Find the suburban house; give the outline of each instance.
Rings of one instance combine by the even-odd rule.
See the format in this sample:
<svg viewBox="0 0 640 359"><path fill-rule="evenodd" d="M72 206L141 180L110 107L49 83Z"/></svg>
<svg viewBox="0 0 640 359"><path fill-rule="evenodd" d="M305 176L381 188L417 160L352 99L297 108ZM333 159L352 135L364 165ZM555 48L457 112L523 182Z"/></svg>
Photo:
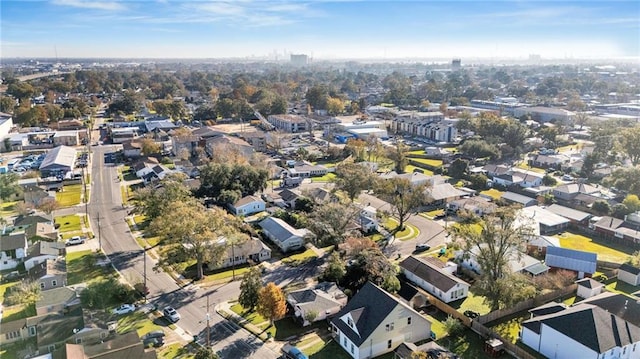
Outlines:
<svg viewBox="0 0 640 359"><path fill-rule="evenodd" d="M64 287L67 283L67 276L66 261L61 258L56 258L54 259L45 259L44 261L37 264L27 271L27 277L39 285L40 290L44 292L51 289Z"/></svg>
<svg viewBox="0 0 640 359"><path fill-rule="evenodd" d="M445 206L447 202L453 200L458 199L468 194L467 193L456 188L449 183L440 183L429 186L425 189L425 193L427 196L430 205L441 207Z"/></svg>
<svg viewBox="0 0 640 359"><path fill-rule="evenodd" d="M549 269L549 267L537 259L524 253L522 253L515 247L510 250L509 249L507 267L511 273L526 273L534 276L546 273ZM455 257L460 261L460 265L464 268L472 271L478 274L482 274L481 268L477 258L479 250L477 248L473 248L473 250L465 256L463 251L461 250L455 252Z"/></svg>
<svg viewBox="0 0 640 359"><path fill-rule="evenodd" d="M473 197L468 197L455 200L447 203L447 212L454 214L460 211L465 211L473 214L477 216L482 216L488 213L491 213L496 210L498 206L494 203L489 200L479 196Z"/></svg>
<svg viewBox="0 0 640 359"><path fill-rule="evenodd" d="M225 135L219 135L205 139L205 151L209 156L214 157L222 155L227 155L229 151L234 151L248 158L255 152L253 146L244 140L238 137Z"/></svg>
<svg viewBox="0 0 640 359"><path fill-rule="evenodd" d="M131 169L135 174L137 178L143 178L152 172L154 166L159 165L156 163L143 161L141 160L134 163L131 167Z"/></svg>
<svg viewBox="0 0 640 359"><path fill-rule="evenodd" d="M40 222L33 225L28 226L25 230L26 235L29 241L33 241L36 240L45 242L48 241L57 241L59 237L58 231L53 224L49 223Z"/></svg>
<svg viewBox="0 0 640 359"><path fill-rule="evenodd" d="M584 278L576 281L577 287L577 296L584 299L593 297L601 293L604 287L604 284L590 278Z"/></svg>
<svg viewBox="0 0 640 359"><path fill-rule="evenodd" d="M431 323L424 317L409 306L374 284L368 282L359 290L347 304L331 321L333 335L338 344L354 359L372 358L391 352L404 342L418 342L430 338L431 330Z"/></svg>
<svg viewBox="0 0 640 359"><path fill-rule="evenodd" d="M560 247L560 241L558 237L540 235L536 235L527 242L527 253L531 255L545 256L548 247Z"/></svg>
<svg viewBox="0 0 640 359"><path fill-rule="evenodd" d="M28 248L26 234L23 230L6 235L0 237L0 270L4 270L13 269L17 267L19 263L21 263L27 255L27 250Z"/></svg>
<svg viewBox="0 0 640 359"><path fill-rule="evenodd" d="M233 265L242 265L247 263L250 261L254 263L259 263L271 258L271 249L258 239L256 238L252 238L235 245L227 245L225 252L226 253L221 262L216 268L223 268L230 267ZM222 243L226 242L223 238Z"/></svg>
<svg viewBox="0 0 640 359"><path fill-rule="evenodd" d="M391 171L380 175L379 177L382 179L387 179L398 178L407 180L414 186L424 185L430 183L430 176L425 175L424 173L416 172L399 174L395 171Z"/></svg>
<svg viewBox="0 0 640 359"><path fill-rule="evenodd" d="M287 170L290 177L298 177L305 178L316 177L320 177L325 175L330 172L334 172L336 170L334 168L330 168L320 165L314 165L308 162L304 161L297 161L293 166L289 166Z"/></svg>
<svg viewBox="0 0 640 359"><path fill-rule="evenodd" d="M264 211L266 207L266 203L260 198L255 196L245 196L237 201L235 204L230 205L231 209L235 215L242 216L246 216Z"/></svg>
<svg viewBox="0 0 640 359"><path fill-rule="evenodd" d="M64 243L60 242L55 242L39 241L28 247L27 251L27 255L24 261L25 268L27 271L34 267L37 264L42 263L46 260L54 260L61 256L65 254L65 247Z"/></svg>
<svg viewBox="0 0 640 359"><path fill-rule="evenodd" d="M490 178L491 178L505 174L506 174L511 171L511 168L503 165L486 164L488 165L486 165L482 167L482 171Z"/></svg>
<svg viewBox="0 0 640 359"><path fill-rule="evenodd" d="M640 268L631 265L624 262L618 269L618 274L617 279L633 286L637 286L640 285Z"/></svg>
<svg viewBox="0 0 640 359"><path fill-rule="evenodd" d="M597 254L593 253L557 247L548 247L545 258L545 263L550 267L556 269L563 269L576 272L579 278L584 278L586 274L589 278L596 271L597 261Z"/></svg>
<svg viewBox="0 0 640 359"><path fill-rule="evenodd" d="M125 159L134 159L140 157L142 154L142 143L137 141L127 141L122 144L123 146L123 155Z"/></svg>
<svg viewBox="0 0 640 359"><path fill-rule="evenodd" d="M132 331L125 334L119 335L112 339L107 341L97 341L93 343L84 344L82 348L85 358L91 359L122 358L149 359L157 359L157 354L155 350L146 350L144 345L136 331Z"/></svg>
<svg viewBox="0 0 640 359"><path fill-rule="evenodd" d="M317 204L331 203L335 203L339 201L338 197L328 189L318 187L320 188L313 188L304 193L305 195L313 200Z"/></svg>
<svg viewBox="0 0 640 359"><path fill-rule="evenodd" d="M62 312L71 307L80 304L80 299L77 294L76 291L68 287L59 287L41 292L41 297L35 304L37 315L41 315L49 313Z"/></svg>
<svg viewBox="0 0 640 359"><path fill-rule="evenodd" d="M15 219L13 224L15 228L22 228L24 229L28 227L37 223L53 223L53 218L51 215L47 215L42 213L30 215L25 216L23 215L18 215Z"/></svg>
<svg viewBox="0 0 640 359"><path fill-rule="evenodd" d="M154 165L151 169L151 171L145 174L142 178L145 184L147 184L153 181L165 179L164 178L171 173L173 173L173 171L163 166L158 164L159 165Z"/></svg>
<svg viewBox="0 0 640 359"><path fill-rule="evenodd" d="M184 136L171 136L172 148L172 152L174 156L182 157L184 154L191 156L195 154L197 149L199 145L200 136L194 135L188 135Z"/></svg>
<svg viewBox="0 0 640 359"><path fill-rule="evenodd" d="M521 215L531 221L535 225L537 225L537 233L544 235L554 234L562 231L568 228L570 221L566 218L556 214L544 208L537 206L531 206L521 209Z"/></svg>
<svg viewBox="0 0 640 359"><path fill-rule="evenodd" d="M305 237L306 237L312 234L306 229L296 229L281 219L273 217L268 217L260 222L259 225L262 229L265 235L284 252L288 252L294 250L304 247Z"/></svg>
<svg viewBox="0 0 640 359"><path fill-rule="evenodd" d="M593 186L587 184L581 183L571 183L558 186L553 189L553 194L555 199L567 203L572 203L575 198L580 194L593 196L593 195L601 193L599 189Z"/></svg>
<svg viewBox="0 0 640 359"><path fill-rule="evenodd" d="M538 203L537 199L513 192L507 191L502 195L500 199L505 202L509 204L518 204L524 207L534 206Z"/></svg>
<svg viewBox="0 0 640 359"><path fill-rule="evenodd" d="M298 198L302 197L301 196L300 194L288 189L285 189L278 193L280 197L286 206L293 209Z"/></svg>
<svg viewBox="0 0 640 359"><path fill-rule="evenodd" d="M421 258L413 256L409 256L399 264L402 271L409 280L435 297L446 303L464 298L468 295L469 284L453 275L458 266L450 262L445 263L436 258L430 257Z"/></svg>
<svg viewBox="0 0 640 359"><path fill-rule="evenodd" d="M602 293L592 297L584 299L581 303L591 304L599 307L625 320L637 326L640 326L640 303L636 300L631 299L628 295L605 291Z"/></svg>
<svg viewBox="0 0 640 359"><path fill-rule="evenodd" d="M287 302L293 310L295 318L304 326L310 325L314 322L324 320L338 313L347 303L348 297L337 287L336 283L324 282L315 286L315 288L309 288L290 292L287 296Z"/></svg>
<svg viewBox="0 0 640 359"><path fill-rule="evenodd" d="M640 226L631 221L627 221L607 216L603 216L596 222L592 224L594 230L605 237L627 241L631 243L640 243Z"/></svg>
<svg viewBox="0 0 640 359"><path fill-rule="evenodd" d="M592 214L556 204L553 204L545 208L549 211L556 214L568 219L572 225L583 226L588 226L590 220L593 216Z"/></svg>
<svg viewBox="0 0 640 359"><path fill-rule="evenodd" d="M528 162L530 166L534 167L543 168L549 168L560 169L562 165L566 160L559 156L537 154L532 157Z"/></svg>
<svg viewBox="0 0 640 359"><path fill-rule="evenodd" d="M595 305L581 303L572 307L549 314L537 316L523 322L520 334L521 342L547 358L567 359L636 358L640 357L640 346L636 346L640 341L640 328L633 324Z"/></svg>
<svg viewBox="0 0 640 359"><path fill-rule="evenodd" d="M370 206L364 206L361 210L358 219L358 224L360 228L364 233L368 233L373 231L377 231L379 227L379 223L377 213L377 208Z"/></svg>

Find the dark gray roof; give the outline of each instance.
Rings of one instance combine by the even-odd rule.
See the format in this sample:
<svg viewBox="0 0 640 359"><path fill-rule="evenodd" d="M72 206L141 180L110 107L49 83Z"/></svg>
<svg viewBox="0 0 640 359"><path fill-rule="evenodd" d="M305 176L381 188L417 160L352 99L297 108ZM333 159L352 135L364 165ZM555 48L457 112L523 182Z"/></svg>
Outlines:
<svg viewBox="0 0 640 359"><path fill-rule="evenodd" d="M529 310L529 314L530 312L534 317L546 315L559 312L566 309L568 307L563 303L550 302L550 303L545 304L535 308Z"/></svg>
<svg viewBox="0 0 640 359"><path fill-rule="evenodd" d="M587 304L581 304L559 312L543 316L533 318L522 323L524 326L535 331L536 321L550 327L581 344L599 353L605 352L614 347L619 347L640 341L640 328L598 307ZM540 332L538 323L538 330L535 332Z"/></svg>
<svg viewBox="0 0 640 359"><path fill-rule="evenodd" d="M640 268L632 266L629 264L625 263L620 266L619 271L623 271L636 275L640 274Z"/></svg>
<svg viewBox="0 0 640 359"><path fill-rule="evenodd" d="M20 227L28 225L32 225L36 223L51 223L53 218L49 215L43 214L37 214L31 215L26 216L20 215L14 220L14 227Z"/></svg>
<svg viewBox="0 0 640 359"><path fill-rule="evenodd" d="M589 278L585 278L580 280L576 281L576 285L577 283L579 287L580 286L591 289L603 286L603 284L593 279Z"/></svg>
<svg viewBox="0 0 640 359"><path fill-rule="evenodd" d="M609 292L606 292L586 299L581 302L595 305L637 326L640 326L640 304L637 299L622 294Z"/></svg>
<svg viewBox="0 0 640 359"><path fill-rule="evenodd" d="M391 312L397 306L402 304L390 294L368 281L337 315L332 319L332 323L358 347L367 340L373 332ZM350 312L356 327L360 335L359 335L344 322L339 318Z"/></svg>
<svg viewBox="0 0 640 359"><path fill-rule="evenodd" d="M607 216L603 216L599 221L594 224L594 226L613 230L618 228L624 224L623 220Z"/></svg>
<svg viewBox="0 0 640 359"><path fill-rule="evenodd" d="M262 229L272 235L276 240L283 241L295 235L302 237L308 233L306 229L296 229L281 219L272 217L268 217L259 223L259 224Z"/></svg>
<svg viewBox="0 0 640 359"><path fill-rule="evenodd" d="M280 197L285 201L288 202L292 200L296 199L301 196L300 195L288 189L285 189L279 193Z"/></svg>
<svg viewBox="0 0 640 359"><path fill-rule="evenodd" d="M4 251L13 250L21 248L27 248L27 242L26 235L23 231L18 233L12 234L0 237L0 252Z"/></svg>
<svg viewBox="0 0 640 359"><path fill-rule="evenodd" d="M464 284L468 285L467 283L441 270L442 267L433 264L413 256L409 256L399 264L400 267L410 272L444 292L446 292L458 284Z"/></svg>
<svg viewBox="0 0 640 359"><path fill-rule="evenodd" d="M65 341L69 338L73 336L73 329L82 329L84 326L84 322L81 307L79 309L73 312L65 314L52 314L39 321L37 328L37 342L40 347Z"/></svg>
<svg viewBox="0 0 640 359"><path fill-rule="evenodd" d="M581 211L566 207L556 204L554 204L546 208L550 211L556 214L574 221L582 221L591 218L592 216L591 214Z"/></svg>
<svg viewBox="0 0 640 359"><path fill-rule="evenodd" d="M27 256L28 258L35 257L42 255L48 255L57 256L62 254L65 248L64 243L60 242L56 242L38 241L29 247L27 251L28 255Z"/></svg>
<svg viewBox="0 0 640 359"><path fill-rule="evenodd" d="M547 247L545 262L549 267L553 267L588 273L595 273L597 262L597 253L586 252L558 247Z"/></svg>

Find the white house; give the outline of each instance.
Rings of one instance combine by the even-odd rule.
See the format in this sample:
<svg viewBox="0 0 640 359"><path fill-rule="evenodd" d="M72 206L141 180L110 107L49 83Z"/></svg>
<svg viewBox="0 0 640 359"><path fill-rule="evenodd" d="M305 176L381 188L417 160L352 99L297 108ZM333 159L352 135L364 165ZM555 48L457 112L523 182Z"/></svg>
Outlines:
<svg viewBox="0 0 640 359"><path fill-rule="evenodd" d="M304 247L304 239L311 234L307 229L296 229L281 219L272 217L268 217L260 222L259 224L266 236L284 252L295 250Z"/></svg>
<svg viewBox="0 0 640 359"><path fill-rule="evenodd" d="M447 303L467 297L468 294L469 284L462 280L452 275L452 274L458 266L454 264L450 265L432 257L421 258L413 256L410 256L404 260L399 265L402 271L409 280L439 299Z"/></svg>
<svg viewBox="0 0 640 359"><path fill-rule="evenodd" d="M266 203L258 197L252 196L245 196L232 205L230 205L231 209L235 215L242 216L246 216L264 211L266 207Z"/></svg>
<svg viewBox="0 0 640 359"><path fill-rule="evenodd" d="M604 284L590 278L583 278L583 279L576 281L577 287L577 296L583 298L583 299L590 298L597 295L601 293L603 288L604 288Z"/></svg>
<svg viewBox="0 0 640 359"><path fill-rule="evenodd" d="M252 238L236 245L226 245L225 254L221 262L216 268L223 268L230 267L233 265L242 265L247 263L250 261L254 263L259 263L271 258L271 249L258 239L256 238ZM218 242L225 243L226 239L223 238Z"/></svg>
<svg viewBox="0 0 640 359"><path fill-rule="evenodd" d="M507 254L508 258L507 267L511 273L528 273L532 275L537 275L542 274L548 271L549 267L537 259L524 253L520 252L517 248L513 247ZM474 247L472 251L466 255L462 250L455 252L456 258L460 260L460 265L465 268L479 274L482 274L481 268L477 258L480 253L477 247Z"/></svg>
<svg viewBox="0 0 640 359"><path fill-rule="evenodd" d="M19 263L21 263L27 255L27 250L28 246L25 232L22 231L18 233L14 233L0 237L0 270L4 270L13 269L17 267Z"/></svg>
<svg viewBox="0 0 640 359"><path fill-rule="evenodd" d="M409 306L403 303L387 292L372 283L368 282L361 288L347 304L331 321L333 335L338 344L354 359L373 358L391 352L404 342L418 342L429 338L431 331L431 322Z"/></svg>
<svg viewBox="0 0 640 359"><path fill-rule="evenodd" d="M347 303L348 298L344 292L338 288L335 283L328 282L318 283L315 288L309 288L291 292L287 296L287 301L293 310L295 316L303 326L307 326L315 322L327 319L340 311Z"/></svg>
<svg viewBox="0 0 640 359"><path fill-rule="evenodd" d="M640 268L626 264L622 264L618 270L618 280L634 286L640 285Z"/></svg>
<svg viewBox="0 0 640 359"><path fill-rule="evenodd" d="M358 224L363 232L368 233L372 231L377 231L379 227L379 222L377 216L377 209L372 206L364 206L361 211L358 219L359 223Z"/></svg>
<svg viewBox="0 0 640 359"><path fill-rule="evenodd" d="M601 308L590 304L579 304L569 308L534 317L523 322L520 334L521 342L547 358L568 359L602 359L606 358L635 359L640 358L640 328Z"/></svg>

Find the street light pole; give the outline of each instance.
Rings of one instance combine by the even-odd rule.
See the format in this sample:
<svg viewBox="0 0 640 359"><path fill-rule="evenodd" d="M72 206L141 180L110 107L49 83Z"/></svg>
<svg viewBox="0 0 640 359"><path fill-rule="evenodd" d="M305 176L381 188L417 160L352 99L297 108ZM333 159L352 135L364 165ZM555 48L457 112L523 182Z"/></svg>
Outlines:
<svg viewBox="0 0 640 359"><path fill-rule="evenodd" d="M210 316L209 309L210 301L209 303L210 295L209 293L207 296L207 311L206 315L207 327L207 347L209 350L210 346Z"/></svg>
<svg viewBox="0 0 640 359"><path fill-rule="evenodd" d="M147 291L148 293L147 284L147 269L146 256L147 258L146 251L146 243L145 246L143 249L143 266L144 288L143 286L144 301L147 302Z"/></svg>
<svg viewBox="0 0 640 359"><path fill-rule="evenodd" d="M100 218L100 214L98 211L98 216L97 220L98 224L98 231L99 247L99 251L102 251L102 242L101 227Z"/></svg>

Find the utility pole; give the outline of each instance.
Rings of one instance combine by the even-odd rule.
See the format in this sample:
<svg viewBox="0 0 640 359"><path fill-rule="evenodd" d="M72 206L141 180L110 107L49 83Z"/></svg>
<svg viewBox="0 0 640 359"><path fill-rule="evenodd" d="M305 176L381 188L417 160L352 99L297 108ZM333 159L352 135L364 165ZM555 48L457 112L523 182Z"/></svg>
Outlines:
<svg viewBox="0 0 640 359"><path fill-rule="evenodd" d="M232 253L232 280L235 281L235 254L234 250L235 244L235 239L231 241Z"/></svg>
<svg viewBox="0 0 640 359"><path fill-rule="evenodd" d="M209 298L210 300L210 294L208 294L207 297L207 311L206 315L207 327L207 349L210 349L210 318L209 307L210 303Z"/></svg>
<svg viewBox="0 0 640 359"><path fill-rule="evenodd" d="M100 214L98 211L98 216L97 220L98 224L98 231L99 247L99 251L102 251L102 242L101 227L100 218Z"/></svg>
<svg viewBox="0 0 640 359"><path fill-rule="evenodd" d="M146 252L147 248L145 243L145 247L143 249L143 270L144 284L143 291L145 304L147 301L147 294L148 290L147 285L147 269L146 256L147 258Z"/></svg>

